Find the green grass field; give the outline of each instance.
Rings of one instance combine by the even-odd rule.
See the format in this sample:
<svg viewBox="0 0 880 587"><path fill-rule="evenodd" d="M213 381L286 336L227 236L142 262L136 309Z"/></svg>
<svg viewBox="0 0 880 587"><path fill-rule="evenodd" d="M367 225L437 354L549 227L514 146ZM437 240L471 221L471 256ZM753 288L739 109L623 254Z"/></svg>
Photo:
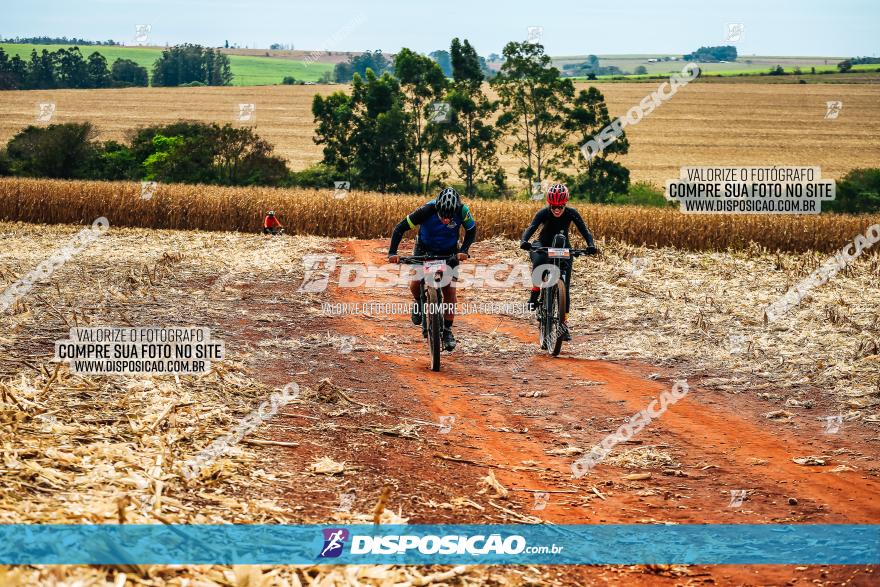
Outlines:
<svg viewBox="0 0 880 587"><path fill-rule="evenodd" d="M739 62L723 64L709 63L699 63L702 70L701 78L711 77L722 78L729 78L747 76L772 81L775 76L764 75L760 77L761 73L767 74L771 68L781 64L787 76L778 76L792 78L795 67L800 67L802 76L811 76L811 67L815 67L816 77L822 74L824 78L828 73L837 74L838 70L836 63L832 65L796 65L786 64L782 57L779 62L771 65L763 64L759 67L754 65L743 68L743 63ZM624 79L628 81L633 81L657 79L665 77L672 73L681 72L685 62L679 60L675 62L666 62L662 71L656 71L638 75L632 74L621 76L598 76L598 80ZM880 64L860 64L853 66L852 71L866 73L880 71ZM571 79L578 80L586 80L586 77L579 76ZM722 69L716 66L728 66ZM604 63L600 57L600 63Z"/></svg>
<svg viewBox="0 0 880 587"><path fill-rule="evenodd" d="M230 63L233 75L233 86L248 86L280 84L284 76L293 76L296 80L317 81L326 72L334 67L330 64L317 62L308 64L304 62L265 57L229 55ZM118 58L131 59L151 72L153 63L161 54L161 48L139 47L94 46L83 46L79 47L85 58L96 50L104 56L110 65ZM1 43L0 47L9 55L18 55L23 59L28 59L32 50L36 49L38 53L44 49L54 51L66 45L38 45Z"/></svg>
<svg viewBox="0 0 880 587"><path fill-rule="evenodd" d="M819 56L810 57L804 56L770 56L740 55L735 62L721 63L707 63L703 64L705 72L742 71L748 72L755 71L765 71L779 64L788 71L796 66L809 70L810 66L835 68L838 62L843 61L847 57ZM616 66L625 71L632 71L639 66L644 66L649 74L661 74L680 70L684 63L681 59L682 55L664 54L635 54L631 55L597 55L601 66ZM553 56L553 64L561 69L565 65L585 62L587 55L578 56ZM649 63L647 59L664 57L678 58L678 61L670 61Z"/></svg>

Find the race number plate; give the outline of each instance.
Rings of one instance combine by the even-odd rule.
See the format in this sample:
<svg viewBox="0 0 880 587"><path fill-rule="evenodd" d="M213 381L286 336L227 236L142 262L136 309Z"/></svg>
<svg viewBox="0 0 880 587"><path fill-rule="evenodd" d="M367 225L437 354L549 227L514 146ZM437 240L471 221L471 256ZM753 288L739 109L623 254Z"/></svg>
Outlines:
<svg viewBox="0 0 880 587"><path fill-rule="evenodd" d="M442 260L433 260L431 261L425 261L423 264L423 269L425 274L431 274L437 272L443 272L446 268L446 263Z"/></svg>
<svg viewBox="0 0 880 587"><path fill-rule="evenodd" d="M570 250L566 248L548 248L548 256L552 258L569 258L570 254Z"/></svg>

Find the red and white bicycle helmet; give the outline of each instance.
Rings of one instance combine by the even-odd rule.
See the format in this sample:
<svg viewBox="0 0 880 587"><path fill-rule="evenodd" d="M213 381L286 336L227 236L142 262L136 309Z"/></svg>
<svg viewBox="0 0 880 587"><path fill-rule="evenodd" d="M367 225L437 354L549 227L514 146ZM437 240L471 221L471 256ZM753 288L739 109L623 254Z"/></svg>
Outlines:
<svg viewBox="0 0 880 587"><path fill-rule="evenodd" d="M566 204L570 197L568 188L563 184L556 183L550 186L547 193L547 201L550 206L562 206Z"/></svg>

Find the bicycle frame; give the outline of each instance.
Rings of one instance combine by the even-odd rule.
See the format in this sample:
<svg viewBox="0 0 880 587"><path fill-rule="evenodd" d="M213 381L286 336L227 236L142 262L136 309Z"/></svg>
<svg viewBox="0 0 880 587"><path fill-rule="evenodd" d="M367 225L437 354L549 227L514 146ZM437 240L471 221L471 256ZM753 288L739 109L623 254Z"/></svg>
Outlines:
<svg viewBox="0 0 880 587"><path fill-rule="evenodd" d="M561 280L563 289L568 277L567 268L572 259L586 253L586 250L565 248L565 235L561 232L554 236L553 247L535 247L530 250L537 252L548 252L552 249L565 249L568 253L567 257L551 256L549 258L557 269L559 277L553 285L542 287L538 298L537 315L539 323L539 332L542 348L547 350L553 356L558 355L561 349L562 341L560 334L565 327L564 321L559 316L565 312L565 307L568 303L566 290L559 290ZM542 281L547 282L547 275L542 275ZM553 302L556 302L555 312L553 312ZM548 312L555 313L555 316L548 316Z"/></svg>
<svg viewBox="0 0 880 587"><path fill-rule="evenodd" d="M428 339L431 356L431 369L439 372L440 364L440 355L445 326L441 309L443 302L442 282L445 270L454 268L458 261L454 257L430 255L415 256L401 257L400 262L404 264L410 264L429 263L433 261L444 261L444 267L436 270L426 272L420 280L419 287L419 311L422 317L421 321L423 337Z"/></svg>
<svg viewBox="0 0 880 587"><path fill-rule="evenodd" d="M553 285L546 288L541 288L541 292L539 296L539 302L543 302L544 297L548 292L548 290L558 287L560 282L564 283L568 273L565 271L563 262L565 259L558 257L549 257L553 264L559 271L559 277ZM563 248L565 243L564 235L561 233L554 235L553 248ZM538 247L531 249L536 252L546 252L550 247ZM542 274L542 279L546 280L543 275ZM567 260L572 260L570 256Z"/></svg>

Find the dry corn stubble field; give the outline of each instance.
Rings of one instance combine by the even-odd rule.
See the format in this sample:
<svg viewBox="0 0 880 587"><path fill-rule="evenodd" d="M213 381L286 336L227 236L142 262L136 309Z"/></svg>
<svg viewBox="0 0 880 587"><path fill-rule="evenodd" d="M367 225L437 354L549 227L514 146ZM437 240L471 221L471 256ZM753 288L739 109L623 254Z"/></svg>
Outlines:
<svg viewBox="0 0 880 587"><path fill-rule="evenodd" d="M369 522L384 486L395 488L381 521L510 523L529 513L528 493L513 493L499 506L470 473L424 466L425 452L466 450L476 436L450 443L406 416L433 418L439 406L386 403L383 374L423 359L420 341L385 328L355 332L354 354L338 353L340 337L352 333L317 318L316 300L291 294L302 277L302 255L330 252L346 244L324 238L269 239L243 234L119 229L123 226L252 231L271 207L295 233L374 238L384 234L421 199L353 193L343 202L302 190L161 186L151 201L141 200L137 183L64 182L0 179L0 218L46 223L90 223L96 216L108 215L112 230L0 317L0 443L4 473L0 496L3 523L226 523ZM669 211L584 206L586 220L601 239L604 257L579 264L573 290L574 343L566 347L564 361L577 361L579 377L603 361L641 361L665 373L687 377L724 405L759 404L767 434L820 436L823 416L841 414L848 440L828 456L822 474L856 486L877 479L873 442L880 419L878 256L866 254L771 327L762 324L760 309L823 262L819 252L770 254L748 242L781 249L834 251L878 217L695 217ZM852 167L875 165L880 154L880 94L871 86L691 84L630 131L632 178L662 183L684 165L821 165L826 177L838 177ZM603 465L602 480L577 485L578 493L548 508L548 521L575 514L595 524L612 512L623 522L672 521L697 504L697 521L789 522L847 521L846 496L807 491L806 474L783 488L755 480L780 463L751 463L753 471L723 463L712 482L682 488L721 457L682 444L667 420L645 447L617 451ZM796 574L789 567L773 580L742 569L601 567L591 569L367 567L68 567L0 569L0 584L116 582L280 585L352 583L373 584L645 584L783 582ZM321 159L312 137L311 96L337 87L147 89L2 93L0 141L33 121L36 102L56 101L56 121L92 120L106 138L120 139L133 126L189 119L231 122L238 102L257 103L257 127L298 170ZM592 412L545 395L515 396L536 361L536 347L497 330L495 317L484 331L464 320L458 352L445 364L462 388L509 390L491 401L495 417L553 431L554 444L546 446L529 437L538 455L570 455L597 439L584 436L622 422L628 408ZM193 325L209 325L216 337L226 341L229 359L204 378L81 378L50 362L52 342L77 325ZM178 464L231 428L275 389L291 379L300 383L304 393L293 405L211 466L194 483L183 480ZM46 260L77 227L0 224L0 289ZM484 237L514 237L522 229L537 205L511 202L477 202L474 209ZM620 114L654 88L654 84L596 84L606 93L612 114ZM513 242L498 238L477 243L478 259L522 261ZM732 513L725 508L727 487L750 487L750 509ZM468 291L467 301L522 301L523 291ZM455 365L470 370L486 364L499 379L475 386ZM823 120L827 99L845 102L839 120ZM339 496L354 488L358 496L350 512L338 511ZM772 505L801 488L801 509ZM375 454L409 456L408 463L376 463ZM534 329L524 318L505 317L519 333ZM604 397L598 375L579 382ZM801 571L803 579L827 579L823 569ZM512 452L492 455L504 463L524 463ZM740 252L681 252L666 245L692 250L735 248ZM571 483L543 471L540 483ZM511 488L520 480L498 471L500 482ZM283 449L258 442L297 441ZM721 432L699 443L717 446ZM504 402L519 407L515 414L504 413ZM572 456L554 458L563 470ZM590 424L570 427L568 416ZM641 481L620 481L633 471ZM342 464L341 474L321 473ZM384 243L364 243L379 252Z"/></svg>
<svg viewBox="0 0 880 587"><path fill-rule="evenodd" d="M606 427L619 425L628 408L593 413L574 406L549 410L544 404L570 394L561 378L510 386L541 364L535 344L505 333L509 326L527 334L534 325L523 317L487 317L485 329L466 321L459 333L460 349L444 365L465 390L470 386L497 411L518 408L504 426L530 426L532 437L496 431L510 444L536 445L540 460L541 485L573 487L577 493L554 498L545 513L531 510L530 493L516 493L516 478L503 467L524 457L518 453L481 455L478 460L502 459L497 473L507 498L485 490L478 478L492 469L425 467L425 455L485 446L480 437L441 436L425 422L439 406L412 404L408 393L387 395L390 384L373 378L425 360L423 346L404 316L401 334L389 330L398 324L384 316L355 323L354 353L339 350L346 322L327 322L317 309L324 294L292 295L303 276L303 255L354 246L381 251L384 242L337 241L317 237L271 238L253 235L113 228L0 316L0 443L4 473L0 489L2 523L266 523L369 522L383 487L394 487L381 521L506 523L577 515L594 524L609 514L630 522L688 521L687 515L730 522L841 522L838 500L810 492L804 479L777 488L755 479L781 465L735 468L722 461L710 480L699 480L700 467L718 465L719 454L699 452L724 438L720 434L684 445L667 418L646 432L649 447L617 449L596 477L577 481L556 473ZM559 360L598 371L578 383L576 397L603 396L601 361L646 361L700 386L700 396L758 403L769 434L820 434L823 415L843 414L845 433L817 476L858 486L878 477L872 445L859 440L878 433L879 259L875 256L858 260L772 326L764 326L757 311L821 261L816 253L794 254L683 252L610 243L602 257L581 262L572 287L575 339ZM748 572L696 567L596 567L585 569L455 567L236 567L180 566L85 567L79 566L0 569L3 584L95 581L222 585L362 584L385 585L406 581L418 584L678 584L711 578L715 584L740 584ZM205 377L108 378L78 377L50 362L53 341L66 337L71 325L205 325L226 344L228 359ZM303 395L189 483L181 476L181 462L227 431L278 387L291 380L299 382ZM77 231L78 227L0 223L0 284L3 288L38 265ZM512 241L495 239L475 245L476 260L523 262ZM464 290L467 301L522 301L523 290ZM739 512L726 508L725 486L753 488L748 507ZM780 490L804 502L794 512L768 504ZM350 512L338 509L339 496L353 490L356 496ZM474 416L479 435L491 430L495 417ZM403 299L403 290L348 293ZM801 578L825 578L826 569L803 567ZM458 371L478 369L479 386ZM251 442L296 441L284 448ZM649 259L634 273L633 257ZM517 390L542 390L525 400ZM545 427L555 444L543 445ZM633 472L642 482L620 481ZM742 336L734 350L730 336ZM471 418L460 413L460 427Z"/></svg>
<svg viewBox="0 0 880 587"><path fill-rule="evenodd" d="M870 252L828 283L811 291L807 299L770 325L763 321L763 309L822 263L827 256L818 253L772 254L754 249L734 252L684 252L671 248L652 249L620 243L609 243L598 260L578 259L572 284L571 325L580 335L571 347L578 358L622 362L633 359L656 365L674 365L682 377L702 377L701 385L734 394L753 393L782 410L798 406L816 391L837 410L848 414L849 419L880 424L880 268L880 251ZM492 253L487 262L519 263L525 259L512 242L498 238L488 243ZM511 302L521 301L522 292L515 290L495 291L484 289L467 289L467 300Z"/></svg>
<svg viewBox="0 0 880 587"><path fill-rule="evenodd" d="M44 223L89 223L101 216L107 217L111 225L151 228L257 231L266 210L274 209L289 233L337 237L372 238L388 236L396 223L424 202L424 198L354 191L342 200L331 196L332 190L257 188L237 188L174 184L160 185L150 199L141 198L141 185L133 182L93 182L0 178L0 219ZM754 243L770 250L795 251L832 251L840 248L871 225L880 223L880 215L690 215L677 210L626 206L577 205L589 227L601 242L613 240L639 245L676 247L693 250L749 249ZM481 240L497 236L516 239L532 218L541 203L505 200L476 200L471 202Z"/></svg>
<svg viewBox="0 0 880 587"><path fill-rule="evenodd" d="M838 178L854 167L875 166L880 158L880 88L876 85L814 84L728 84L695 82L685 86L637 125L626 129L631 145L630 153L623 161L631 169L633 181L649 181L659 185L679 176L679 167L699 165L820 165L825 178ZM168 88L30 91L0 91L0 141L5 142L24 126L36 123L37 102L55 101L57 109L53 121L93 121L101 132L100 138L122 140L127 129L185 119L234 123L239 103L256 104L256 127L297 170L321 160L321 148L313 143L312 95L326 95L348 86L268 86L247 88ZM605 94L611 116L621 116L660 84L652 83L595 83ZM837 119L825 119L827 101L843 101L843 109ZM501 160L514 184L519 163L507 154ZM589 85L581 82L576 87L585 89Z"/></svg>
<svg viewBox="0 0 880 587"><path fill-rule="evenodd" d="M314 492L329 494L326 505L331 505L345 478L320 469L327 464L325 441L293 469L279 462L279 449L258 445L270 435L264 428L230 448L223 457L207 464L196 481L186 481L180 465L234 426L287 381L300 381L300 395L285 410L305 411L332 428L346 410L320 386L310 386L301 375L312 370L310 357L328 342L315 334L281 341L267 328L255 339L240 338L221 324L228 315L243 321L259 318L241 306L248 287L258 281L263 288L302 281L302 261L288 254L284 241L239 234L120 230L99 238L0 318L0 523L151 524L324 523ZM0 567L0 585L249 585L253 587L350 584L389 585L408 581L415 586L451 580L473 584L511 585L552 582L543 572L472 567L326 566L214 566L200 565L42 566ZM230 360L214 365L210 374L197 377L77 377L49 361L53 342L75 325L129 324L132 319L140 323L209 326L218 338L227 337ZM29 225L0 223L0 283L21 275L77 233L77 228L61 226L41 229ZM408 522L397 498L386 509L374 510L383 484L367 474L371 492L364 491L350 511L333 513L335 521L352 524ZM272 319L283 320L294 310L308 312L309 301L288 302L270 298ZM278 343L302 354L266 379L264 365L278 358ZM298 240L298 255L323 250L327 243L312 237ZM372 424L389 416L381 408L367 413ZM307 490L291 501L287 493L292 485ZM114 545L91 545L92 549L114 551ZM358 470L356 462L346 468L350 476Z"/></svg>

